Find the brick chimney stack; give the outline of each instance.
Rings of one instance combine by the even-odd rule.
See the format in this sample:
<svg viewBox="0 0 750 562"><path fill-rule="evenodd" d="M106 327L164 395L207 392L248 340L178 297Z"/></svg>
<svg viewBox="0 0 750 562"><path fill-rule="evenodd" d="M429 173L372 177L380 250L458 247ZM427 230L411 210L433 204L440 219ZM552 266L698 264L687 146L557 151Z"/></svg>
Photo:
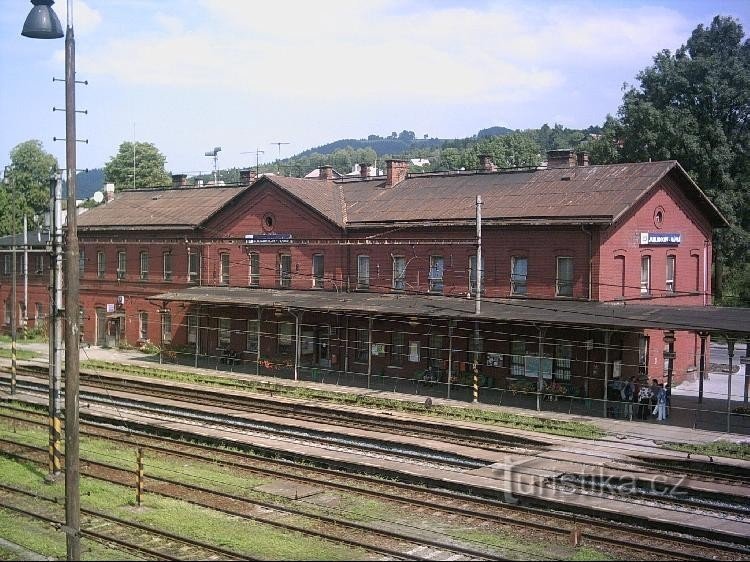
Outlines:
<svg viewBox="0 0 750 562"><path fill-rule="evenodd" d="M571 149L559 149L555 150L551 150L547 152L547 169L558 168L574 168L577 164L577 160L575 152Z"/></svg>
<svg viewBox="0 0 750 562"><path fill-rule="evenodd" d="M324 165L319 168L319 179L324 181L328 181L332 180L333 176L333 169L331 165Z"/></svg>
<svg viewBox="0 0 750 562"><path fill-rule="evenodd" d="M257 179L256 173L254 169L240 170L240 185L247 186Z"/></svg>
<svg viewBox="0 0 750 562"><path fill-rule="evenodd" d="M404 160L388 159L386 162L387 174L385 186L390 188L396 185L405 179L406 179L408 172L408 162Z"/></svg>
<svg viewBox="0 0 750 562"><path fill-rule="evenodd" d="M370 169L370 164L368 163L361 163L360 166L360 176L363 180L370 176L369 175Z"/></svg>
<svg viewBox="0 0 750 562"><path fill-rule="evenodd" d="M577 165L582 167L587 166L589 166L589 153L585 151L582 151L577 153Z"/></svg>
<svg viewBox="0 0 750 562"><path fill-rule="evenodd" d="M187 174L172 174L172 188L182 188L187 186Z"/></svg>
<svg viewBox="0 0 750 562"><path fill-rule="evenodd" d="M484 171L493 172L497 171L497 167L492 160L492 155L479 155L480 165L480 169Z"/></svg>

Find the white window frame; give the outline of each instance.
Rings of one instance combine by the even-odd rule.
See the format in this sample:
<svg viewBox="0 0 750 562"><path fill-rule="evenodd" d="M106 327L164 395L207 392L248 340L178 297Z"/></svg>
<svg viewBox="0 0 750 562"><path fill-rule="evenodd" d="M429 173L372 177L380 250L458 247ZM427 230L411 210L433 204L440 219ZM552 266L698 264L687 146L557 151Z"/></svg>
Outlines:
<svg viewBox="0 0 750 562"><path fill-rule="evenodd" d="M229 252L221 252L219 255L219 262L220 266L219 279L220 284L225 286L230 284L230 256Z"/></svg>
<svg viewBox="0 0 750 562"><path fill-rule="evenodd" d="M139 251L139 276L140 280L147 280L149 273L149 252L145 250Z"/></svg>
<svg viewBox="0 0 750 562"><path fill-rule="evenodd" d="M292 279L292 263L291 254L279 254L279 286L283 288L290 288Z"/></svg>
<svg viewBox="0 0 750 562"><path fill-rule="evenodd" d="M162 259L163 267L163 281L172 281L172 255L171 251L165 251L163 254L163 261Z"/></svg>
<svg viewBox="0 0 750 562"><path fill-rule="evenodd" d="M640 284L640 294L644 296L651 294L651 255L641 255Z"/></svg>
<svg viewBox="0 0 750 562"><path fill-rule="evenodd" d="M259 322L257 319L248 319L247 322L246 347L246 351L252 353L257 353L258 349L258 344Z"/></svg>
<svg viewBox="0 0 750 562"><path fill-rule="evenodd" d="M97 278L101 279L105 277L106 271L106 254L102 251L97 251Z"/></svg>
<svg viewBox="0 0 750 562"><path fill-rule="evenodd" d="M431 255L428 276L428 289L430 293L435 293L442 294L444 289L444 276L445 264L444 257L440 255Z"/></svg>
<svg viewBox="0 0 750 562"><path fill-rule="evenodd" d="M126 274L127 258L127 254L125 250L118 250L117 255L117 280L123 280Z"/></svg>
<svg viewBox="0 0 750 562"><path fill-rule="evenodd" d="M200 280L200 254L197 252L190 251L192 252L188 252L188 262L187 267L188 271L188 275L187 275L189 283L198 283Z"/></svg>
<svg viewBox="0 0 750 562"><path fill-rule="evenodd" d="M148 340L148 312L144 311L140 311L138 316L139 322L139 340Z"/></svg>
<svg viewBox="0 0 750 562"><path fill-rule="evenodd" d="M666 256L666 270L665 289L667 293L672 294L676 293L676 255L670 254Z"/></svg>
<svg viewBox="0 0 750 562"><path fill-rule="evenodd" d="M320 253L315 253L312 257L312 288L324 288L325 280L325 267L324 254Z"/></svg>
<svg viewBox="0 0 750 562"><path fill-rule="evenodd" d="M166 312L161 314L161 335L163 343L170 343L172 340L172 318L170 312Z"/></svg>
<svg viewBox="0 0 750 562"><path fill-rule="evenodd" d="M260 272L260 254L257 252L250 252L248 255L248 270L249 278L248 282L249 286L254 287L258 287L260 284L261 273Z"/></svg>
<svg viewBox="0 0 750 562"><path fill-rule="evenodd" d="M477 254L469 255L469 259L468 270L469 268L468 285L469 293L472 295L476 295L477 283L476 285L477 277ZM481 271L482 293L484 293L485 270L482 262ZM481 261L484 262L484 257Z"/></svg>

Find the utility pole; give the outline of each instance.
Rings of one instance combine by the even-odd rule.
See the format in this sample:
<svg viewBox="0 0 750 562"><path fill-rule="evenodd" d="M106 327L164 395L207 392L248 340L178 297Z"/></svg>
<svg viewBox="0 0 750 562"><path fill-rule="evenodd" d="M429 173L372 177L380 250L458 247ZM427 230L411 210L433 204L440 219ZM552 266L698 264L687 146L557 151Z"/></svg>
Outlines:
<svg viewBox="0 0 750 562"><path fill-rule="evenodd" d="M57 479L61 472L61 387L63 319L62 264L62 237L63 233L62 214L62 183L60 174L56 173L52 181L51 219L51 227L50 238L52 248L50 273L52 290L50 297L49 334L50 357L49 374L49 479L53 481Z"/></svg>
<svg viewBox="0 0 750 562"><path fill-rule="evenodd" d="M269 144L273 144L278 146L277 170L280 174L281 173L280 164L280 157L281 145L286 145L291 144L288 142L272 142Z"/></svg>

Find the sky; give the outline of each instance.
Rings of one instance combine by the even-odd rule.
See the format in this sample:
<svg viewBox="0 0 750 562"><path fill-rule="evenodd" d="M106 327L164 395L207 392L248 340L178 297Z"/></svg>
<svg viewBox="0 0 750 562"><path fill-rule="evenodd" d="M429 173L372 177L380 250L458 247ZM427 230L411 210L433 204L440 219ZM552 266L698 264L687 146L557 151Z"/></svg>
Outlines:
<svg viewBox="0 0 750 562"><path fill-rule="evenodd" d="M77 148L78 168L101 168L125 141L151 142L166 156L168 172L192 174L211 172L214 159L204 154L219 146L218 168L248 167L260 162L270 162L342 138L362 138L410 129L417 137L464 138L492 125L520 129L559 124L572 129L600 125L621 106L623 83L637 85L637 73L651 64L656 52L680 48L699 24L709 25L715 15L734 16L747 30L750 25L750 3L746 0L443 1L435 0L276 0L269 2L242 0L72 0L77 79L89 82L76 88L77 121ZM64 108L64 79L64 40L33 40L19 35L32 3L24 0L3 0L0 15L0 118L0 164L8 165L13 146L35 138L64 165L66 143L52 139L65 137L65 114L52 108ZM59 0L53 6L65 28L67 2Z"/></svg>

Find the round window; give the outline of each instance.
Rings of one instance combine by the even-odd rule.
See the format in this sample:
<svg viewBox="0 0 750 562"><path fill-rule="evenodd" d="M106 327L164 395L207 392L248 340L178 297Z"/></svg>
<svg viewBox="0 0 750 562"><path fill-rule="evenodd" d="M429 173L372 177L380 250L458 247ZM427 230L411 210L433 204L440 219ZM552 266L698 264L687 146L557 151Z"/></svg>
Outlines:
<svg viewBox="0 0 750 562"><path fill-rule="evenodd" d="M654 224L657 228L661 228L663 224L664 220L665 210L660 206L655 209L654 214Z"/></svg>
<svg viewBox="0 0 750 562"><path fill-rule="evenodd" d="M263 228L266 232L267 231L273 230L274 226L274 216L270 213L266 213L263 217Z"/></svg>

